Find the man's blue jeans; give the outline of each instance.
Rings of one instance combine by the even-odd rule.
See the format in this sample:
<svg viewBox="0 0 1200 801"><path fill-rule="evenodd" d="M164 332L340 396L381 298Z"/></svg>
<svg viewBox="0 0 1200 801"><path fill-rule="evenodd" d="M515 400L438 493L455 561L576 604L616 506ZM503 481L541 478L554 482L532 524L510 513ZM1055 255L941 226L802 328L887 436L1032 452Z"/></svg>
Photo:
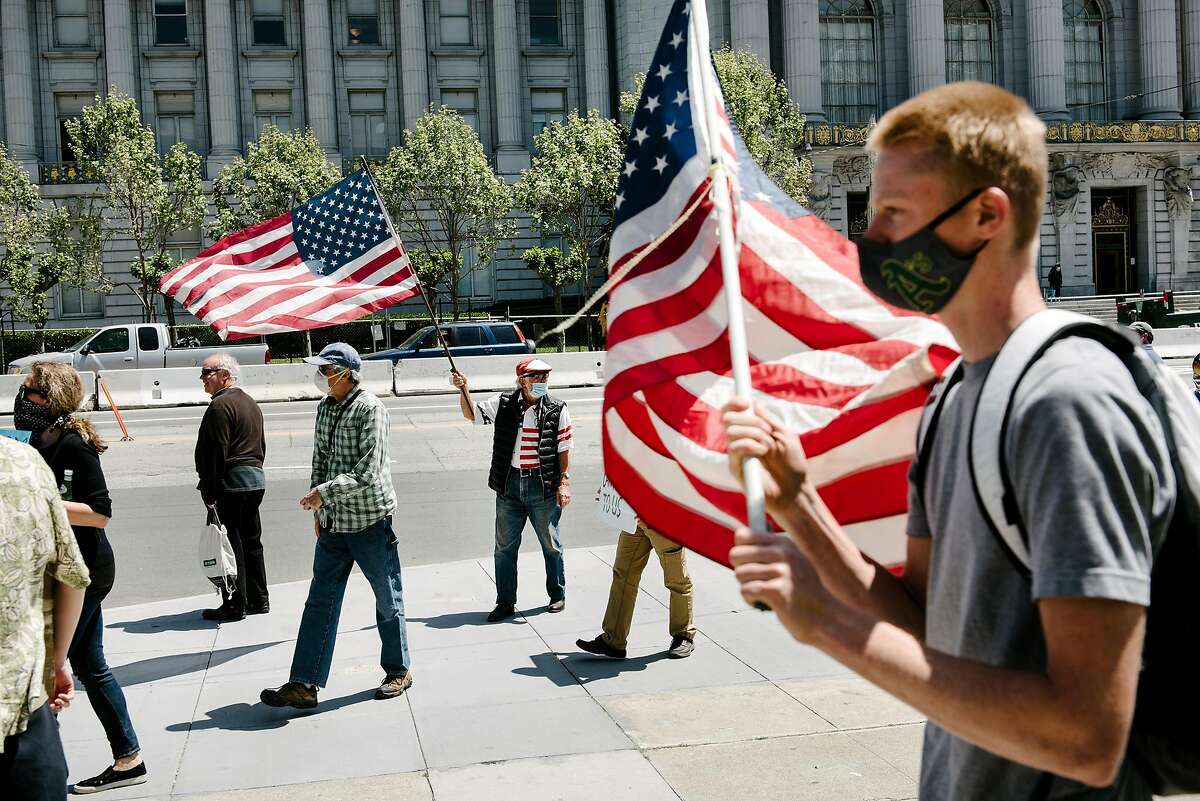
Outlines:
<svg viewBox="0 0 1200 801"><path fill-rule="evenodd" d="M334 533L323 526L315 548L313 575L300 626L289 680L325 687L330 672L342 604L347 581L353 565L357 564L370 584L375 596L376 620L381 642L381 667L387 675L407 674L410 664L402 592L401 569L390 514L364 530L348 534Z"/></svg>
<svg viewBox="0 0 1200 801"><path fill-rule="evenodd" d="M546 590L551 603L565 598L565 572L559 528L559 522L562 511L555 496L543 499L541 479L537 474L522 478L518 469L512 468L508 475L505 494L497 495L494 557L497 587L497 605L515 605L517 588L517 557L526 520L531 523L540 541L546 568Z"/></svg>

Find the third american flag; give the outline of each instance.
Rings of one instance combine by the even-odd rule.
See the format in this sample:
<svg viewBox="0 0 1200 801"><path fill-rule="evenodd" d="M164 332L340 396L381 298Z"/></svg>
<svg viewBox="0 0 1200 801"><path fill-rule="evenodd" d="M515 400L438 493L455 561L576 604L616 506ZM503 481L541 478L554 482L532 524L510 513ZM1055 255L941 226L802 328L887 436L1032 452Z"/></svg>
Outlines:
<svg viewBox="0 0 1200 801"><path fill-rule="evenodd" d="M809 459L811 477L830 509L860 546L885 563L902 558L907 469L913 454L917 422L929 389L957 354L949 332L934 319L889 307L871 295L860 282L855 246L788 197L756 166L730 122L710 55L705 4L676 0L671 9L634 115L618 188L615 227L610 248L610 272L641 256L642 260L611 292L603 424L604 471L645 523L708 557L726 564L734 526L745 524L745 498L729 470L719 408L733 396L726 304L722 281L710 168L715 156L723 159L731 175L735 232L754 399L798 434ZM676 223L678 227L657 246L650 245Z"/></svg>
<svg viewBox="0 0 1200 801"><path fill-rule="evenodd" d="M360 170L286 213L225 237L162 278L162 292L180 302L196 317L212 326L225 339L315 328L351 321L415 295L420 287L403 245L390 231L382 201L365 170Z"/></svg>

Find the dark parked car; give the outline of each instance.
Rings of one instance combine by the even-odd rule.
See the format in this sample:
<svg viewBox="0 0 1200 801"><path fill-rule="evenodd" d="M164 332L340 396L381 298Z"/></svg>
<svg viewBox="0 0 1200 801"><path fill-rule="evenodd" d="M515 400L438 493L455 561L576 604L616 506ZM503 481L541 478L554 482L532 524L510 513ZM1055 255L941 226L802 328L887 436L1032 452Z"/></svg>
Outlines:
<svg viewBox="0 0 1200 801"><path fill-rule="evenodd" d="M445 323L439 326L453 356L470 356L524 354L534 352L534 343L526 340L523 334L514 322L499 320ZM440 357L443 353L433 326L424 326L395 348L363 356L368 360L389 360L394 363L402 359Z"/></svg>

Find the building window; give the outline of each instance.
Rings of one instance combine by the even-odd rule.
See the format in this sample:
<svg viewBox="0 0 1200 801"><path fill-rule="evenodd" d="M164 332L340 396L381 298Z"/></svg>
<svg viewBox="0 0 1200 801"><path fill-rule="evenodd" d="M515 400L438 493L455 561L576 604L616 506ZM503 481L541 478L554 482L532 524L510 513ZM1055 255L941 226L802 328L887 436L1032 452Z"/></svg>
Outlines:
<svg viewBox="0 0 1200 801"><path fill-rule="evenodd" d="M103 298L101 294L77 287L60 285L60 317L103 317Z"/></svg>
<svg viewBox="0 0 1200 801"><path fill-rule="evenodd" d="M566 91L561 89L534 89L531 93L532 124L533 136L540 134L546 126L552 122L561 122L565 120L566 112Z"/></svg>
<svg viewBox="0 0 1200 801"><path fill-rule="evenodd" d="M440 44L444 46L471 45L470 12L470 0L440 0L439 9Z"/></svg>
<svg viewBox="0 0 1200 801"><path fill-rule="evenodd" d="M532 45L543 46L558 46L562 44L560 30L559 5L558 0L529 0L530 8L530 41Z"/></svg>
<svg viewBox="0 0 1200 801"><path fill-rule="evenodd" d="M985 0L944 0L946 81L974 80L994 83L994 65L991 11Z"/></svg>
<svg viewBox="0 0 1200 801"><path fill-rule="evenodd" d="M198 143L195 134L195 107L193 92L155 92L158 145L160 154L166 154L176 142L182 142L194 151L198 149Z"/></svg>
<svg viewBox="0 0 1200 801"><path fill-rule="evenodd" d="M286 38L284 22L284 0L251 0L251 7L252 41L255 46L279 46L286 45Z"/></svg>
<svg viewBox="0 0 1200 801"><path fill-rule="evenodd" d="M1106 99L1105 61L1103 28L1104 24L1102 12L1096 0L1064 0L1065 67L1066 71L1067 105L1074 120L1103 120L1109 118Z"/></svg>
<svg viewBox="0 0 1200 801"><path fill-rule="evenodd" d="M59 159L64 162L74 162L76 158L70 143L70 139L66 126L67 121L80 118L83 108L94 101L94 96L90 94L76 93L70 94L55 94L55 101L59 142Z"/></svg>
<svg viewBox="0 0 1200 801"><path fill-rule="evenodd" d="M879 110L879 85L875 27L875 12L869 0L819 0L819 18L823 103L827 119L832 123L864 123Z"/></svg>
<svg viewBox="0 0 1200 801"><path fill-rule="evenodd" d="M476 90L442 90L441 95L442 104L456 111L463 119L478 135L479 131L478 118L478 96Z"/></svg>
<svg viewBox="0 0 1200 801"><path fill-rule="evenodd" d="M349 42L350 46L365 45L377 45L381 44L378 5L377 0L347 0L348 15L347 20L348 26Z"/></svg>
<svg viewBox="0 0 1200 801"><path fill-rule="evenodd" d="M90 45L90 30L87 0L53 0L55 44L59 47L86 47Z"/></svg>
<svg viewBox="0 0 1200 801"><path fill-rule="evenodd" d="M155 31L155 45L182 45L188 43L188 35L186 9L186 2L154 2Z"/></svg>
<svg viewBox="0 0 1200 801"><path fill-rule="evenodd" d="M384 94L380 91L350 91L349 96L349 104L351 127L351 138L354 155L363 155L372 158L385 156L388 151Z"/></svg>
<svg viewBox="0 0 1200 801"><path fill-rule="evenodd" d="M267 125L273 125L282 132L287 132L291 130L292 99L290 90L263 90L254 92L255 118L255 127L256 135L260 135Z"/></svg>
<svg viewBox="0 0 1200 801"><path fill-rule="evenodd" d="M863 237L869 225L870 220L869 209L869 192L862 192L852 191L847 193L847 234L849 239L856 242Z"/></svg>

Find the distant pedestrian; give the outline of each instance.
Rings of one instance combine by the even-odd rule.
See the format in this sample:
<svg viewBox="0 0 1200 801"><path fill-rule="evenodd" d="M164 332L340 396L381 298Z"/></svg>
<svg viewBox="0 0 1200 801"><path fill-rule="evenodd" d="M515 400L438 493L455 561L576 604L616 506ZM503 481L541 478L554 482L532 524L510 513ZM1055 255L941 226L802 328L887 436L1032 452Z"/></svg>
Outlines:
<svg viewBox="0 0 1200 801"><path fill-rule="evenodd" d="M66 708L74 697L73 680L65 665L89 580L88 571L59 496L52 472L31 446L0 436L0 577L0 719L0 784L4 797L32 801L64 801L66 793L68 771L55 714Z"/></svg>
<svg viewBox="0 0 1200 801"><path fill-rule="evenodd" d="M688 571L683 547L665 537L639 520L633 533L621 532L618 541L608 602L603 621L601 634L592 640L577 639L576 645L586 652L618 659L626 658L628 637L639 589L640 579L652 550L656 553L663 571L665 585L669 593L669 632L672 638L666 654L671 658L685 658L693 654L696 631L693 621L693 586Z"/></svg>
<svg viewBox="0 0 1200 801"><path fill-rule="evenodd" d="M140 784L147 780L147 771L122 689L108 666L104 652L102 603L115 584L115 558L104 529L112 516L112 505L99 457L108 447L89 420L76 414L85 397L82 380L73 366L56 363L34 363L24 381L14 409L14 425L32 432L31 441L52 471L73 532L91 578L69 652L70 666L87 692L88 699L105 732L113 757L113 764L97 775L74 784L73 790L77 795Z"/></svg>
<svg viewBox="0 0 1200 801"><path fill-rule="evenodd" d="M1200 401L1200 353L1194 359L1192 365L1192 371L1194 386L1195 387L1194 392L1198 401Z"/></svg>
<svg viewBox="0 0 1200 801"><path fill-rule="evenodd" d="M1143 348L1155 362L1162 362L1163 360L1153 347L1154 338L1155 338L1153 329L1149 324L1142 321L1136 321L1130 324L1129 328L1137 334Z"/></svg>
<svg viewBox="0 0 1200 801"><path fill-rule="evenodd" d="M237 579L232 592L222 591L222 605L202 612L205 619L227 622L242 620L244 616L269 613L269 599L261 534L260 506L265 492L265 440L263 416L255 400L239 387L240 365L232 355L222 354L206 358L200 371L203 387L212 399L201 421L195 449L195 462L199 480L198 488L205 506L216 511L220 522L225 526L236 561Z"/></svg>
<svg viewBox="0 0 1200 801"><path fill-rule="evenodd" d="M300 500L301 507L312 512L317 537L312 578L296 642L289 681L278 689L263 690L260 697L266 705L313 709L317 704L317 687L325 687L330 672L346 584L352 568L357 564L374 592L376 625L382 642L381 663L385 676L374 697L379 701L400 696L413 684L404 610L401 568L391 519L397 503L391 477L389 446L390 423L387 409L379 399L361 386L361 358L348 343L332 343L306 362L317 365L316 385L329 394L317 406L312 465L311 490Z"/></svg>
<svg viewBox="0 0 1200 801"><path fill-rule="evenodd" d="M1060 264L1056 263L1051 269L1048 276L1048 282L1050 289L1050 298L1061 298L1061 294L1063 279L1062 272Z"/></svg>
<svg viewBox="0 0 1200 801"><path fill-rule="evenodd" d="M548 383L552 366L533 356L522 359L516 366L517 388L474 404L468 401L469 387L467 377L455 371L452 383L461 390L460 405L463 416L477 425L495 425L489 487L497 493L494 554L497 588L496 606L486 619L496 623L515 614L517 587L517 557L526 521L531 523L539 539L545 563L549 613L561 612L565 607L565 572L559 526L562 510L571 502L569 456L573 439L571 418L565 402L549 395Z"/></svg>

